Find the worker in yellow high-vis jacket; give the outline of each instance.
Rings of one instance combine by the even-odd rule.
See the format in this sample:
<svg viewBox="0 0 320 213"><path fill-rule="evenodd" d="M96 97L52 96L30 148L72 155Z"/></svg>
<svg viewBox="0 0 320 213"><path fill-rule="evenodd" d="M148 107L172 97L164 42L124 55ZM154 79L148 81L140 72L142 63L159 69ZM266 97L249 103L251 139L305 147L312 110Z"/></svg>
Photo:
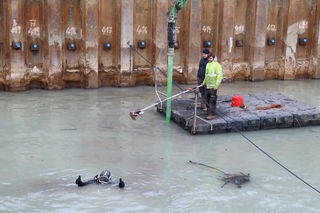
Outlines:
<svg viewBox="0 0 320 213"><path fill-rule="evenodd" d="M205 86L205 92L206 104L208 109L207 114L208 114L207 119L209 120L214 118L215 116L216 105L217 99L217 91L221 83L223 78L223 74L221 65L216 61L214 61L215 56L210 53L208 56L209 61L206 66L205 78L201 86Z"/></svg>

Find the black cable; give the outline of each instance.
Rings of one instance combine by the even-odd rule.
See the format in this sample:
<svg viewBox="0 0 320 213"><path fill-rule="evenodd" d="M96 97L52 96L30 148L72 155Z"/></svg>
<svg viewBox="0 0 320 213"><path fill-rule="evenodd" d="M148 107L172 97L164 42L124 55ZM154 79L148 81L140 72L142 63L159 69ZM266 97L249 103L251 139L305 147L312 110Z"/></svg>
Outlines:
<svg viewBox="0 0 320 213"><path fill-rule="evenodd" d="M244 138L259 150L276 163L291 174L308 186L320 194L320 191L316 188L304 180L289 169L282 164L280 162L270 155L257 145L251 140L247 137L236 127L233 128ZM234 119L229 116L225 115L227 114L221 112L221 111L216 109L217 112L235 121ZM228 123L228 122L223 116L219 115L220 117ZM240 124L242 125L241 122Z"/></svg>
<svg viewBox="0 0 320 213"><path fill-rule="evenodd" d="M167 74L159 67L157 67L150 61L146 58L138 51L136 49L133 45L129 44L128 44L130 48L134 51L142 58L153 67L154 67L162 74L167 78ZM184 89L178 84L174 81L172 81L174 85L180 89L182 91L186 90Z"/></svg>

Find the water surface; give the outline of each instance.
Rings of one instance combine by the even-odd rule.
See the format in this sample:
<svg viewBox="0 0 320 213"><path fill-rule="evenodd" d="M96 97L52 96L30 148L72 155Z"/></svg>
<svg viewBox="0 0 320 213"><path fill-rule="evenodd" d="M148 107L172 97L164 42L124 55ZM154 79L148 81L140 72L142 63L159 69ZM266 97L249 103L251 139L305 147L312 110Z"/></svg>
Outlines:
<svg viewBox="0 0 320 213"><path fill-rule="evenodd" d="M137 110L154 102L155 98L152 86L135 88L103 88L96 90L72 89L56 91L33 90L17 93L0 93L0 109L1 113L0 130L0 212L153 212L211 212L232 213L236 212L279 213L285 212L296 213L308 212L313 213L320 212L320 195L301 182L277 165L251 145L237 133L192 136L175 124L166 124L164 117L153 110L147 111L139 121L132 121L128 115L130 111ZM311 184L320 189L320 126L312 127L247 132L244 134L289 168ZM251 92L278 91L290 97L314 106L320 107L320 81L314 80L291 81L239 82L229 84L223 84L219 94L233 94ZM128 186L123 190L109 186L90 186L79 188L73 183L79 174L85 179L91 178L104 169L110 169L115 178L122 177ZM242 172L251 173L251 182L240 189L228 184L221 189L222 182L218 179L221 175L216 171L187 164L189 160L205 163L231 173Z"/></svg>

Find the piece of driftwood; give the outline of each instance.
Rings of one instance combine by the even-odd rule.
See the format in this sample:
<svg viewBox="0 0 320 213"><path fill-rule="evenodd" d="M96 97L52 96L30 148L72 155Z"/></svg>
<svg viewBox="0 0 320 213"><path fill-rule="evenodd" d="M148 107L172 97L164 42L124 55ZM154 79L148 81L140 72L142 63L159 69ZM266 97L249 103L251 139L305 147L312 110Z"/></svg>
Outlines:
<svg viewBox="0 0 320 213"><path fill-rule="evenodd" d="M250 174L246 174L248 175L242 173L241 171L239 174L225 174L223 175L225 176L220 179L225 182L221 187L224 187L226 184L231 183L235 184L238 188L241 188L243 184L250 181Z"/></svg>
<svg viewBox="0 0 320 213"><path fill-rule="evenodd" d="M219 179L225 182L221 187L224 187L226 184L231 183L235 184L238 188L241 188L243 184L250 181L250 174L247 174L247 175L241 172L238 174L230 174L223 171L217 168L201 163L196 162L189 160L189 163L202 166L213 169L223 174L223 175L224 176Z"/></svg>

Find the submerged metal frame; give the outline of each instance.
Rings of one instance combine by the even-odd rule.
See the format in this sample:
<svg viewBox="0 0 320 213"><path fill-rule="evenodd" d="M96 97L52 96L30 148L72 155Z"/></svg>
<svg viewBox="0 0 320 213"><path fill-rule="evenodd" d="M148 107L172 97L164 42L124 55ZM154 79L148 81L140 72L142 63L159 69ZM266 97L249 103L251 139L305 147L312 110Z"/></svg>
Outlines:
<svg viewBox="0 0 320 213"><path fill-rule="evenodd" d="M210 125L210 132L213 131L213 127L212 123L211 123L208 121L197 115L197 105L199 92L197 91L193 92L195 93L195 98L194 109L193 124L191 132L194 136L197 132L196 131L196 126L197 118L201 120Z"/></svg>

